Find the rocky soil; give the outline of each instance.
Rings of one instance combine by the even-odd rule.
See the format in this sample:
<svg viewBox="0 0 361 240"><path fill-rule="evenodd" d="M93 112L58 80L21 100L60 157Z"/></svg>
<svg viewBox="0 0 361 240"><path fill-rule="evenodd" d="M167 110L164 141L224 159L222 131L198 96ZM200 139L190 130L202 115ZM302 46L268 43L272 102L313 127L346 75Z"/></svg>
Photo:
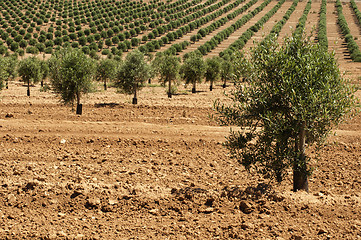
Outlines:
<svg viewBox="0 0 361 240"><path fill-rule="evenodd" d="M361 237L361 208L360 182L361 148L360 116L338 127L318 156L312 148L308 153L313 157L316 169L310 181L311 192L292 193L291 176L281 185L266 180L254 173L248 174L234 159L230 159L227 151L222 145L229 131L228 127L218 127L210 117L213 113L212 103L215 98L225 99L222 88L218 85L213 93L207 92L208 86L202 84L199 93L193 95L186 89L180 89L180 94L169 100L162 87L147 87L140 94L138 107L130 104L130 97L115 93L115 89L93 93L84 99L84 114L80 117L71 111L71 107L61 105L51 92L39 92L39 86L32 87L32 97L25 97L26 89L19 82L10 83L10 89L1 91L0 114L0 223L0 239L233 239L356 239Z"/></svg>
<svg viewBox="0 0 361 240"><path fill-rule="evenodd" d="M349 120L337 128L320 151L310 148L308 153L316 170L310 179L310 192L292 192L292 174L281 185L271 182L254 173L247 173L228 153L222 144L229 132L229 127L219 127L211 118L213 101L218 98L227 101L220 86L210 93L207 85L201 85L197 94L191 94L189 89L181 87L178 95L168 100L164 88L152 84L140 92L139 105L133 107L130 97L118 93L112 87L106 92L100 90L84 98L83 115L78 117L69 106L62 106L52 92L40 92L40 85L31 88L31 97L26 97L26 88L16 81L11 83L8 90L2 90L0 94L0 201L0 239L279 239L361 239L361 115ZM328 30L330 49L334 49L339 60L341 70L359 87L360 64L351 62L336 23L334 3L330 2L327 7ZM284 37L290 33L306 3L302 0L279 36ZM306 28L310 31L317 22L320 3L315 1ZM269 23L263 30L266 35L272 25ZM353 33L357 32L357 25L351 23ZM285 12L289 5L288 1L280 11ZM277 14L270 22L276 22L281 14ZM260 31L255 40L263 35ZM355 94L360 98L360 90Z"/></svg>

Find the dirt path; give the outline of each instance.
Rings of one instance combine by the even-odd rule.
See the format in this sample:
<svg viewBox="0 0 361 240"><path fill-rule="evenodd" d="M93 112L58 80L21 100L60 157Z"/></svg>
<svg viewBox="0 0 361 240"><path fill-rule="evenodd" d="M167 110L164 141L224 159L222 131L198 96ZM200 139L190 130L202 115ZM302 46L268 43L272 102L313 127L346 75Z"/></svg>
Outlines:
<svg viewBox="0 0 361 240"><path fill-rule="evenodd" d="M239 38L243 33L245 31L250 27L255 24L258 20L262 18L262 16L273 8L277 3L278 2L271 2L260 12L257 14L252 18L245 24L240 28L233 33L226 39L217 46L217 47L207 54L207 57L218 56L220 52L224 51L228 46Z"/></svg>
<svg viewBox="0 0 361 240"><path fill-rule="evenodd" d="M319 14L321 6L321 1L313 1L311 5L311 9L308 15L305 27L305 33L309 35L311 34L312 38L311 39L317 36L317 29L319 21Z"/></svg>
<svg viewBox="0 0 361 240"><path fill-rule="evenodd" d="M180 54L181 56L188 52L194 51L195 50L200 46L204 44L208 41L214 36L225 29L229 27L238 20L240 19L251 11L252 11L260 5L262 4L262 1L259 1L253 5L246 11L242 13L233 19L217 29L200 40L195 43L191 45ZM238 7L241 8L242 6Z"/></svg>
<svg viewBox="0 0 361 240"><path fill-rule="evenodd" d="M339 27L337 24L337 12L335 7L335 3L331 2L327 2L327 12L326 16L327 20L327 33L329 44L329 50L335 51L336 56L340 64L340 69L345 72L347 78L351 78L357 81L358 76L361 74L361 68L359 63L352 62L351 58L344 39L341 34ZM345 15L347 11L344 14L346 19L352 19L352 17ZM345 12L345 6L344 9Z"/></svg>
<svg viewBox="0 0 361 240"><path fill-rule="evenodd" d="M279 33L278 42L281 43L283 42L283 38L287 36L290 36L292 32L296 29L296 25L298 24L299 20L299 19L302 15L305 8L307 4L307 1L299 1L296 8L284 26Z"/></svg>
<svg viewBox="0 0 361 240"><path fill-rule="evenodd" d="M334 3L328 3L327 6L327 12L326 16L327 20L327 34L329 42L329 48L330 50L334 50L340 62L345 63L350 62L351 60L350 55L347 49L346 44L343 37L341 35L340 29L337 23L337 11Z"/></svg>
<svg viewBox="0 0 361 240"><path fill-rule="evenodd" d="M196 33L200 30L198 29L204 28L212 24L212 22L220 19L228 15L228 14L236 9L240 8L246 3L241 3L239 6L232 10L226 13L224 13L218 17L211 21L203 25L199 28L192 31L186 34L172 42L171 43L161 47L161 48L156 51L159 52L167 50L172 44L180 43L185 41L189 41L191 44L190 37L193 35L198 34ZM220 9L222 9L233 3L232 1L227 4L221 7ZM220 10L218 9L210 13L206 14L208 15L214 13L214 12ZM161 37L159 37L155 39L161 39Z"/></svg>
<svg viewBox="0 0 361 240"><path fill-rule="evenodd" d="M242 50L246 52L250 50L249 49L255 45L255 43L260 42L263 38L269 34L275 24L280 20L281 20L287 10L293 3L292 1L286 1L276 13L262 26L264 27L260 29L247 43Z"/></svg>
<svg viewBox="0 0 361 240"><path fill-rule="evenodd" d="M350 3L347 3L343 4L343 14L346 16L348 16L347 21L350 32L354 38L355 41L358 45L360 49L361 46L361 41L360 37L361 33L361 28L355 15Z"/></svg>

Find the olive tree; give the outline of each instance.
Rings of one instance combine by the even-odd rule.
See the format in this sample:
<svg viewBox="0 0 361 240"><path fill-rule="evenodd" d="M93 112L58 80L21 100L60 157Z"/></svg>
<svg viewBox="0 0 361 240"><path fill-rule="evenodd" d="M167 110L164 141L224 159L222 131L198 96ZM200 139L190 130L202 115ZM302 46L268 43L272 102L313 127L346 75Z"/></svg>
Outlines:
<svg viewBox="0 0 361 240"><path fill-rule="evenodd" d="M9 76L6 70L7 60L7 59L1 56L0 57L0 91L4 86L4 81L6 81L7 80Z"/></svg>
<svg viewBox="0 0 361 240"><path fill-rule="evenodd" d="M279 182L284 179L289 168L293 168L293 190L308 190L308 178L313 169L305 152L306 146L317 145L321 144L331 130L348 114L354 112L355 100L353 96L353 89L347 83L340 73L334 54L326 51L320 45L310 42L309 38L295 35L286 39L283 45L279 46L274 38L257 45L253 50L249 61L250 69L244 84L238 81L230 97L233 103L229 105L224 104L219 101L215 101L216 118L220 124L241 126L241 130L231 132L227 139L226 145L233 157L237 159L247 170L256 169L266 177L274 178Z"/></svg>
<svg viewBox="0 0 361 240"><path fill-rule="evenodd" d="M115 78L117 70L119 63L118 61L111 59L103 59L99 61L98 62L96 70L96 74L95 76L97 81L102 81L104 84L104 90L107 90L107 82L108 80L112 80Z"/></svg>
<svg viewBox="0 0 361 240"><path fill-rule="evenodd" d="M172 82L176 80L177 80L179 74L180 64L180 58L173 55L169 55L159 52L156 56L152 63L153 68L156 73L159 74L160 80L164 85L168 83L168 98L172 98Z"/></svg>
<svg viewBox="0 0 361 240"><path fill-rule="evenodd" d="M202 80L204 76L206 70L206 66L204 61L202 55L196 52L192 52L187 55L180 69L180 72L183 78L186 82L186 84L187 84L191 83L193 87L192 88L192 93L196 93L196 82L200 83Z"/></svg>
<svg viewBox="0 0 361 240"><path fill-rule="evenodd" d="M216 56L215 57L209 58L206 59L205 64L206 62L206 66L205 77L206 81L210 83L210 91L214 90L213 89L213 83L218 80L220 76L221 64L221 58L220 58Z"/></svg>
<svg viewBox="0 0 361 240"><path fill-rule="evenodd" d="M134 94L132 102L133 104L137 104L137 93L144 85L145 81L149 78L151 71L150 66L146 63L145 58L143 53L136 49L128 54L125 59L123 63L120 67L116 77L115 82L116 86L120 88L127 94Z"/></svg>
<svg viewBox="0 0 361 240"><path fill-rule="evenodd" d="M20 61L18 71L19 76L20 76L22 81L27 85L27 96L30 96L30 84L34 84L40 81L42 75L41 72L40 60L33 56Z"/></svg>
<svg viewBox="0 0 361 240"><path fill-rule="evenodd" d="M6 89L8 89L8 85L9 81L10 81L14 80L17 75L18 60L16 55L12 55L10 56L5 58L4 61L5 59L4 65L5 63L4 68L7 73L7 79L5 79L6 83Z"/></svg>
<svg viewBox="0 0 361 240"><path fill-rule="evenodd" d="M95 72L95 64L94 60L84 54L80 49L66 48L54 53L49 61L50 77L51 83L55 92L59 95L64 103L73 105L76 100L77 106L76 113L80 115L82 114L82 104L80 104L82 94L86 94L90 92L93 88L92 82Z"/></svg>
<svg viewBox="0 0 361 240"><path fill-rule="evenodd" d="M231 67L232 73L228 78L233 80L238 81L242 78L247 78L248 73L250 72L249 69L249 65L248 60L244 57L244 53L240 51L232 51L232 52L224 54L221 59L224 59L228 61L233 65Z"/></svg>
<svg viewBox="0 0 361 240"><path fill-rule="evenodd" d="M222 87L225 88L227 87L227 81L234 80L235 75L234 74L234 66L230 58L223 58L220 65L220 73L221 79L223 82L223 83Z"/></svg>
<svg viewBox="0 0 361 240"><path fill-rule="evenodd" d="M49 75L49 68L48 61L44 60L41 60L40 62L41 72L42 76L41 74L41 87L45 86L44 85L44 80L46 80L46 79Z"/></svg>

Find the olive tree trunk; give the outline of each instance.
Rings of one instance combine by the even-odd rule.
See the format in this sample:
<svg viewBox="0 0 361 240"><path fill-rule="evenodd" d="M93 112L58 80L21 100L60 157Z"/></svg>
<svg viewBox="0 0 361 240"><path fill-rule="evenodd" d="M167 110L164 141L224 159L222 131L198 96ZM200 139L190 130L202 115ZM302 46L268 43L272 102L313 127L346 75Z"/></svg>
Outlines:
<svg viewBox="0 0 361 240"><path fill-rule="evenodd" d="M227 88L226 87L227 78L224 78L224 82L222 86L223 88Z"/></svg>
<svg viewBox="0 0 361 240"><path fill-rule="evenodd" d="M104 79L104 89L106 92L107 88L107 81L108 80Z"/></svg>
<svg viewBox="0 0 361 240"><path fill-rule="evenodd" d="M211 79L210 84L210 91L214 90L213 89L213 81Z"/></svg>
<svg viewBox="0 0 361 240"><path fill-rule="evenodd" d="M132 104L137 104L138 100L137 102L137 87L135 84L134 91L134 96L132 102Z"/></svg>
<svg viewBox="0 0 361 240"><path fill-rule="evenodd" d="M196 80L193 81L192 93L196 93Z"/></svg>
<svg viewBox="0 0 361 240"><path fill-rule="evenodd" d="M168 94L168 98L172 98L171 84L171 79L168 79L169 85Z"/></svg>
<svg viewBox="0 0 361 240"><path fill-rule="evenodd" d="M29 98L30 94L30 80L28 80L27 83L27 95Z"/></svg>
<svg viewBox="0 0 361 240"><path fill-rule="evenodd" d="M308 178L306 162L305 149L305 126L306 126L305 122L302 122L301 125L299 134L298 139L298 143L296 140L296 147L295 145L296 150L299 154L296 157L295 162L293 168L293 191L304 190L307 192L309 191L308 184Z"/></svg>
<svg viewBox="0 0 361 240"><path fill-rule="evenodd" d="M80 94L77 94L77 103L76 114L81 115L82 115L82 104L80 104Z"/></svg>

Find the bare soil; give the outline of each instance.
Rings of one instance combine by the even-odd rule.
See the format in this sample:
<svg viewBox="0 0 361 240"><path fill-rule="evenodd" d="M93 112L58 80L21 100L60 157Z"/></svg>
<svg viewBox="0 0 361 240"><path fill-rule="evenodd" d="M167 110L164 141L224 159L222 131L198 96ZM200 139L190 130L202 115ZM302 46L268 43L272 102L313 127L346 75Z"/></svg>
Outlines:
<svg viewBox="0 0 361 240"><path fill-rule="evenodd" d="M312 146L308 152L312 159L315 170L310 179L310 192L292 192L292 174L281 184L270 182L255 173L247 173L229 154L222 144L231 128L218 126L210 117L213 113L212 106L214 99L228 101L223 94L224 89L217 85L213 92L208 92L208 85L200 84L198 94L191 94L190 88L179 87L179 94L168 100L164 87L148 86L140 92L137 106L131 105L131 97L120 94L113 88L105 92L100 90L83 98L83 115L77 116L69 106L63 106L52 92L40 92L40 85L31 88L31 97L26 97L26 88L16 81L11 83L8 90L2 90L0 97L0 229L0 239L279 239L361 239L361 115L349 120L337 128L318 153ZM334 12L334 3L330 2L327 13L330 49L335 49L341 68L358 85L359 63L352 63L345 55L342 43ZM318 21L318 14L311 14L307 22L313 25ZM305 3L301 1L294 14L302 13ZM286 3L280 10L284 13L291 4ZM316 13L320 5L318 2L313 9ZM274 23L282 14L270 19ZM268 24L264 31L269 31L272 26ZM355 94L360 98L360 90ZM285 29L291 29L286 23Z"/></svg>

